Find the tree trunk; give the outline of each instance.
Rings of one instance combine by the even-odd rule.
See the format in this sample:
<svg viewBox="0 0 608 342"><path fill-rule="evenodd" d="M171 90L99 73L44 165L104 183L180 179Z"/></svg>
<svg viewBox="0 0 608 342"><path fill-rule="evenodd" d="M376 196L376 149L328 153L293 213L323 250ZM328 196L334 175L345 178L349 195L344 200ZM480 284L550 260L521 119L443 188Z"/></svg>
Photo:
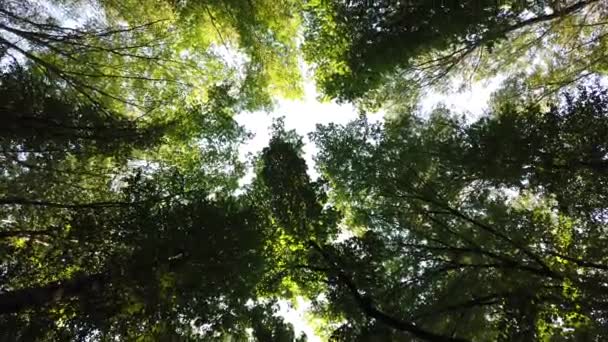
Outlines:
<svg viewBox="0 0 608 342"><path fill-rule="evenodd" d="M584 166L582 167L585 167L599 173L606 173L608 170L608 160L593 160L589 161L581 161L578 163Z"/></svg>
<svg viewBox="0 0 608 342"><path fill-rule="evenodd" d="M37 236L45 236L52 237L53 235L51 231L47 230L42 230L38 231L34 230L10 230L8 231L0 231L0 239L19 237L25 237L29 238Z"/></svg>
<svg viewBox="0 0 608 342"><path fill-rule="evenodd" d="M53 282L46 285L21 289L0 293L0 315L7 314L16 313L24 309L41 307L63 299L77 297L99 290L107 280L107 275L103 273L98 273L61 281Z"/></svg>
<svg viewBox="0 0 608 342"><path fill-rule="evenodd" d="M362 295L354 283L330 255L320 246L314 240L309 240L309 246L319 252L323 258L327 261L337 274L339 280L351 293L358 307L362 310L365 315L375 319L383 324L396 330L407 332L420 339L431 342L468 342L467 340L455 337L441 335L426 330L409 321L402 320L392 316L382 311L376 307L371 299Z"/></svg>

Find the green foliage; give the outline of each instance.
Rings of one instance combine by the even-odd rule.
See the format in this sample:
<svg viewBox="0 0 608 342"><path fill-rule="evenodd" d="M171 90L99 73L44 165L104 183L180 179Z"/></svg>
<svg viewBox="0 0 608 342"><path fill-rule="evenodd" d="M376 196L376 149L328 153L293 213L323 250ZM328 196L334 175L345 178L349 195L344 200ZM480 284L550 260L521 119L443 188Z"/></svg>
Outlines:
<svg viewBox="0 0 608 342"><path fill-rule="evenodd" d="M241 61L246 72L242 89L245 93L246 108L251 109L271 104L271 95L279 95L289 98L298 98L302 94L300 73L298 63L298 51L295 39L297 35L300 21L300 2L290 0L278 1L249 1L237 0L218 2L199 0L187 0L176 6L183 23L187 41L193 44L215 44L225 49L238 49L232 53L243 52L247 57Z"/></svg>
<svg viewBox="0 0 608 342"><path fill-rule="evenodd" d="M444 50L452 46L467 43L467 40L480 40L479 33L500 28L517 16L517 12L507 11L501 14L501 9L495 1L437 2L405 2L383 1L376 2L358 1L346 3L338 1L314 1L309 4L310 19L307 37L309 41L307 57L320 69L317 74L320 85L331 97L335 96L345 99L351 99L361 96L368 89L376 87L386 73L393 71L396 66L411 63L416 56L435 50Z"/></svg>
<svg viewBox="0 0 608 342"><path fill-rule="evenodd" d="M545 96L593 74L603 74L604 66L603 50L606 27L605 22L606 10L599 1L589 0L558 2L531 1L334 1L307 1L306 11L304 51L307 59L316 69L315 77L319 86L328 97L341 100L374 99L382 105L388 97L398 102L405 92L415 95L419 88L449 89L452 80L466 86L473 80L513 74L514 79L524 77Z"/></svg>
<svg viewBox="0 0 608 342"><path fill-rule="evenodd" d="M296 340L291 326L275 315L275 307L268 304L247 305L250 300L256 301L265 275L275 269L268 248L273 237L267 217L245 196L232 196L245 169L237 150L249 134L233 120L237 111L270 106L272 93L297 95L299 84L293 38L297 15L284 18L278 12L291 13L293 4L265 3L253 15L242 9L243 21L222 17L223 24L192 19L203 10L164 1L49 2L44 5L11 1L0 4L0 86L2 125L0 132L0 252L1 257L0 324L4 339L36 341L124 340ZM253 56L249 66L230 65L219 51L221 37L203 41L189 35L214 25L238 25L230 39L238 45L225 47L238 54L240 49ZM71 15L84 8L93 14L87 18ZM288 82L278 73L292 67ZM254 40L261 33L270 35L265 41Z"/></svg>
<svg viewBox="0 0 608 342"><path fill-rule="evenodd" d="M463 155L468 165L478 165L472 172L476 172L482 177L493 180L497 184L526 188L536 188L554 195L564 210L572 214L577 211L590 213L603 207L605 202L605 154L606 148L605 137L608 132L606 121L607 94L605 89L596 87L579 88L578 93L568 93L561 97L563 105L553 105L547 109L542 109L537 105L517 107L512 104L504 104L493 117L485 118L471 127L468 139L470 146L468 154ZM576 203L570 201L573 197L579 199Z"/></svg>
<svg viewBox="0 0 608 342"><path fill-rule="evenodd" d="M10 0L0 3L0 329L3 339L21 341L306 341L279 313L283 303L311 302L307 318L326 340L337 341L598 341L608 334L606 275L608 92L599 84L577 82L605 72L605 5L597 0L557 2L485 1L284 1L60 0L38 2ZM304 157L304 139L276 120L270 142L253 161L255 178L250 185L238 187L247 170L238 149L251 135L233 119L240 112L271 108L277 96L293 99L301 95L300 51L312 65L325 97L357 102L360 112L393 106L385 123L370 123L364 115L348 124L319 126L310 137L317 147L316 166L321 176L311 180ZM501 75L510 76L485 115L472 123L440 107L422 119L415 111L417 98L432 86L448 90L451 76L465 81ZM554 96L559 89L576 83L580 87Z"/></svg>
<svg viewBox="0 0 608 342"><path fill-rule="evenodd" d="M237 1L217 3L198 1L113 1L57 1L48 1L47 8L32 1L9 1L0 8L0 36L4 62L16 64L26 60L36 69L79 94L83 100L101 104L135 117L144 117L149 120L166 117L184 103L197 104L207 101L214 86L221 83L231 85L233 93L239 94L240 107L249 110L268 108L273 104L272 96L277 95L295 98L301 95L297 48L295 40L300 17L298 3L287 1L279 2L269 1L263 2Z"/></svg>
<svg viewBox="0 0 608 342"><path fill-rule="evenodd" d="M321 151L318 157L319 169L330 182L333 201L352 217L352 223L364 232L344 241L323 246L325 273L330 284L327 293L330 307L345 316L348 323L336 331L337 340L362 338L374 330L377 320L397 331L418 335L413 326L435 334L425 340L445 340L449 336L470 340L558 340L597 339L605 332L602 292L596 281L607 269L600 245L604 245L598 230L605 230L603 190L594 186L601 184L605 171L595 165L605 159L604 136L605 89L588 88L564 96L564 101L546 110L530 105L501 107L498 112L469 125L443 111L437 111L426 120L405 116L385 124L369 124L364 118L344 126L330 125L319 129L313 136ZM561 162L568 167L555 168Z"/></svg>

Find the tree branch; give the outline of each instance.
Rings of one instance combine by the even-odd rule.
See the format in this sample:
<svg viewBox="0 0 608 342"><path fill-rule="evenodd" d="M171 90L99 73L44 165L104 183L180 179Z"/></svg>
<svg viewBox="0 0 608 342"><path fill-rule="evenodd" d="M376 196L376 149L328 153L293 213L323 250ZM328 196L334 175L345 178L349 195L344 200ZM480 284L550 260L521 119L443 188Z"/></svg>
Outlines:
<svg viewBox="0 0 608 342"><path fill-rule="evenodd" d="M365 314L394 329L407 332L418 338L432 342L464 342L468 340L458 338L445 336L433 333L419 327L415 324L411 322L402 320L389 315L380 310L375 306L370 298L364 297L351 279L346 274L330 255L313 240L309 240L309 245L315 250L320 253L323 258L329 263L331 267L337 274L339 280L349 291L354 298L358 306Z"/></svg>

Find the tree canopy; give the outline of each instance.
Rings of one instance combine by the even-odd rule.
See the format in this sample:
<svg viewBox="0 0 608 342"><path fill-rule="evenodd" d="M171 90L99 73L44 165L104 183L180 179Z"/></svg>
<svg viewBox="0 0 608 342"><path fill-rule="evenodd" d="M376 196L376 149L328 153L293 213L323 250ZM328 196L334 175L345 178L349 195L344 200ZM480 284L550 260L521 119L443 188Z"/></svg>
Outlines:
<svg viewBox="0 0 608 342"><path fill-rule="evenodd" d="M536 1L489 1L175 0L5 0L0 5L0 341L306 341L313 338L331 341L602 341L608 334L608 238L608 90L605 79L608 6L600 0ZM240 151L253 135L235 119L252 111L271 111L280 99L300 99L310 75L324 100L353 103L360 116L348 123L319 125L307 138L299 135L281 119L275 120L267 146L247 160ZM441 106L422 112L418 101L427 94L492 79L503 80L482 116L476 117ZM307 302L305 317L295 322L283 309ZM318 336L308 336L297 330L297 323L308 323ZM367 115L370 110L384 110L384 119L373 123ZM305 151L315 149L314 165L307 165Z"/></svg>
<svg viewBox="0 0 608 342"><path fill-rule="evenodd" d="M604 51L606 23L606 8L604 3L594 0L562 1L308 1L307 11L305 55L316 68L317 83L327 95L345 100L368 96L370 91L379 88L388 88L400 93L419 87L445 88L447 79L454 78L460 83L466 84L473 80L506 74L528 77L534 87L546 94L579 80L598 74L604 74L605 64Z"/></svg>
<svg viewBox="0 0 608 342"><path fill-rule="evenodd" d="M592 139L604 129L598 123L591 129L591 114L596 120L605 121L604 90L582 88L579 94L565 96L564 106L544 111L529 106L523 113L505 107L490 117L468 125L446 111L438 111L426 120L408 118L382 126L369 124L364 119L345 126L326 126L314 134L323 152L319 157L319 166L332 185L334 201L342 204L359 233L353 238L329 247L337 270L343 278L335 296L350 296L360 310L355 314L345 310L344 315L366 315L347 319L345 331L364 334L379 322L398 331L405 331L417 336L412 326L441 336L431 336L426 340L599 340L605 333L601 279L606 269L604 254L595 252L604 228L602 190L588 188L601 185L604 173L591 151L602 150L600 159L605 158L605 142ZM572 122L556 128L570 120L582 120L586 126L579 128ZM565 146L577 151L570 160ZM345 297L338 297L336 305L343 305ZM391 317L380 318L378 310Z"/></svg>

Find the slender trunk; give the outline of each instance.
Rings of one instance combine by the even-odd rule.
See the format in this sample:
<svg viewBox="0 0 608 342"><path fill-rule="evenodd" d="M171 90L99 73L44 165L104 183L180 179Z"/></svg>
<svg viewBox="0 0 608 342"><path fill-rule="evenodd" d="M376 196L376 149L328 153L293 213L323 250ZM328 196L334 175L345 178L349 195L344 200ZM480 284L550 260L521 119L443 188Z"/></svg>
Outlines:
<svg viewBox="0 0 608 342"><path fill-rule="evenodd" d="M72 298L82 296L88 293L97 291L104 286L107 279L107 275L103 273L98 273L68 280L53 282L46 285L26 288L0 293L0 315L15 313L28 308L38 308L66 298Z"/></svg>
<svg viewBox="0 0 608 342"><path fill-rule="evenodd" d="M26 288L0 293L0 315L16 313L25 309L35 309L68 299L73 298L98 295L101 290L108 287L110 276L107 272L102 272L73 278L66 280L54 282L44 285ZM176 272L183 265L187 263L191 259L188 253L183 251L163 261L167 265L169 271ZM120 277L130 277L124 273L128 268L122 270ZM149 272L149 268L145 267L136 272Z"/></svg>
<svg viewBox="0 0 608 342"><path fill-rule="evenodd" d="M47 236L52 237L53 235L50 231L46 230L42 230L38 231L34 230L11 230L9 231L0 231L0 239L10 238L15 237L26 237L43 236Z"/></svg>
<svg viewBox="0 0 608 342"><path fill-rule="evenodd" d="M103 202L96 202L77 204L71 204L51 202L39 200L32 200L19 197L0 197L0 206L5 205L24 205L70 209L93 209L97 208L118 207L124 207L132 205L134 203L122 202L115 202L111 201Z"/></svg>

